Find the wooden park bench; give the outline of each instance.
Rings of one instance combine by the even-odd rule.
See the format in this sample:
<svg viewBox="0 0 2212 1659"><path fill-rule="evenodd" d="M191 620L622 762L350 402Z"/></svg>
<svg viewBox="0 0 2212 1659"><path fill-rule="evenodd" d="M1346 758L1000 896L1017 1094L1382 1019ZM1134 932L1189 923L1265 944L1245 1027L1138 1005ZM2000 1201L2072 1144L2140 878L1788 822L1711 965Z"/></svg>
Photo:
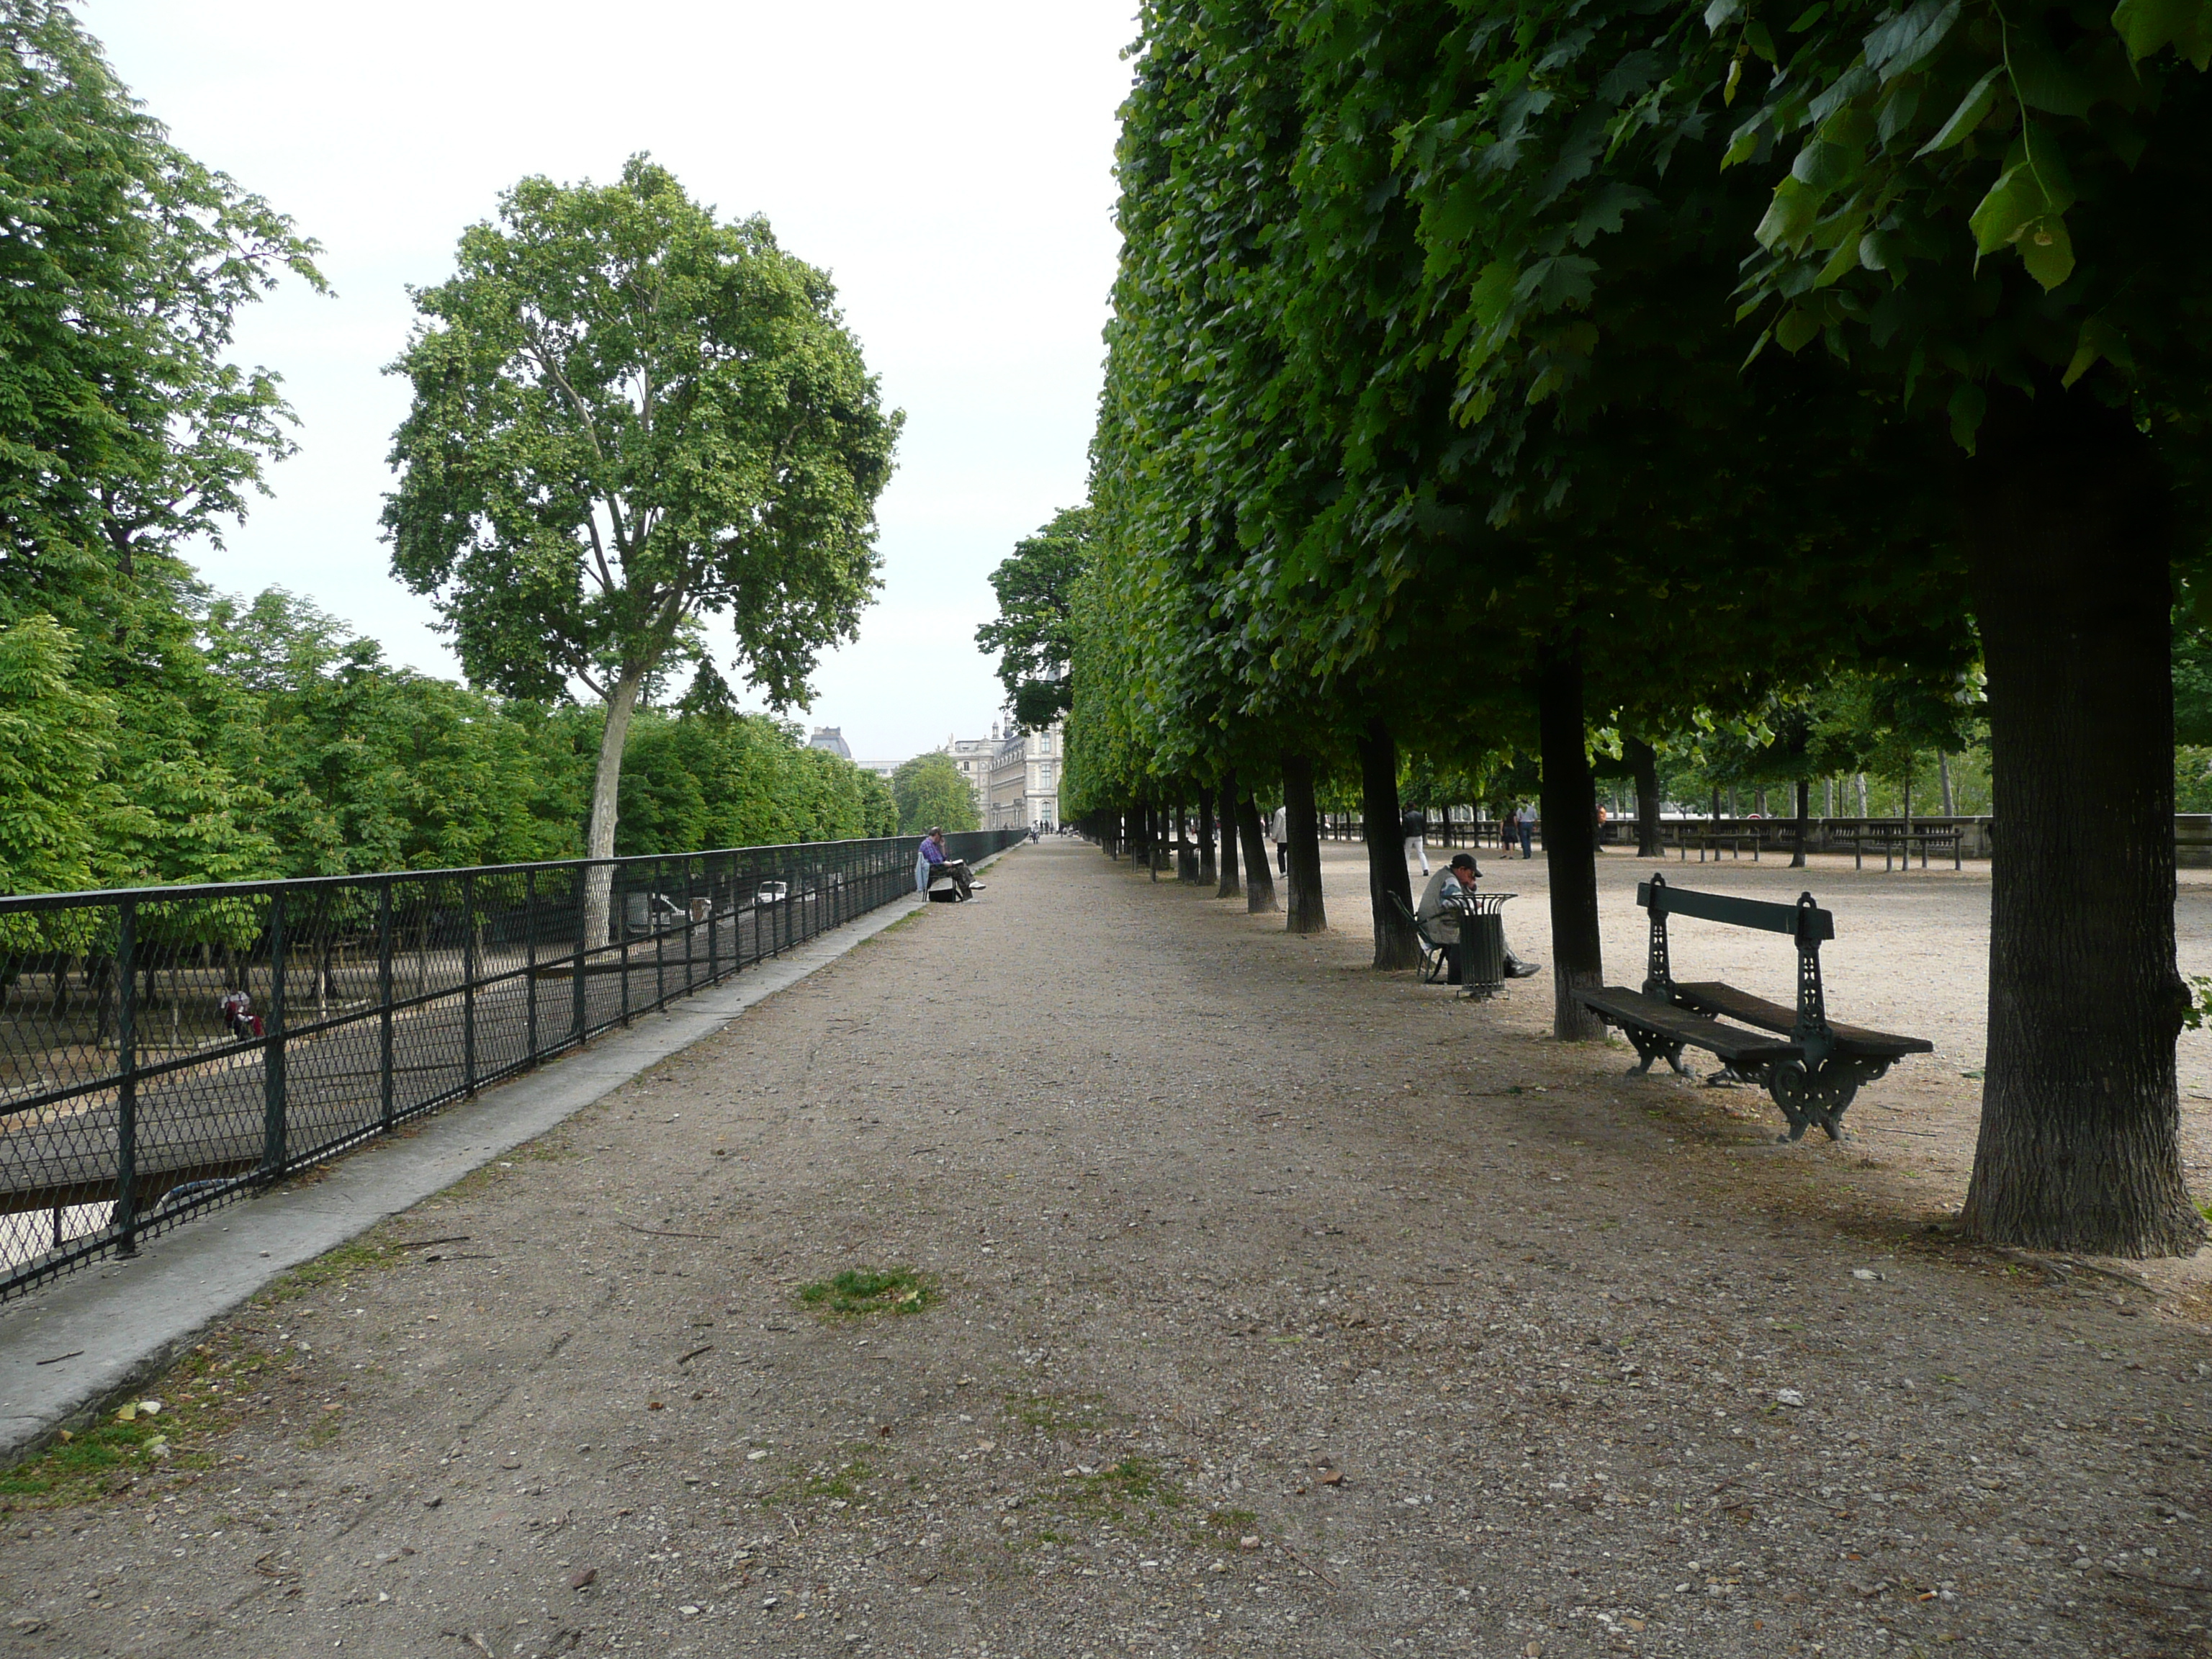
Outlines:
<svg viewBox="0 0 2212 1659"><path fill-rule="evenodd" d="M1653 1060L1663 1057L1677 1073L1688 1074L1680 1058L1686 1046L1712 1052L1723 1064L1717 1079L1731 1078L1764 1085L1788 1121L1793 1142L1816 1124L1832 1139L1842 1139L1841 1117L1861 1086L1881 1078L1899 1058L1934 1049L1925 1040L1831 1023L1826 1017L1819 953L1821 942L1834 938L1833 917L1804 893L1794 905L1672 888L1657 874L1637 887L1637 901L1650 913L1647 978L1639 993L1616 987L1576 992L1576 1000L1606 1022L1620 1027L1640 1056L1631 1074L1646 1074ZM1666 922L1672 914L1790 935L1797 950L1796 1002L1794 1010L1719 981L1677 984L1672 975Z"/></svg>
<svg viewBox="0 0 2212 1659"><path fill-rule="evenodd" d="M1385 894L1400 919L1414 932L1420 949L1419 977L1422 983L1436 984L1445 978L1449 966L1445 945L1457 942L1456 938L1448 939L1441 936L1394 891Z"/></svg>
<svg viewBox="0 0 2212 1659"><path fill-rule="evenodd" d="M1911 868L1911 854L1917 846L1920 857L1920 867L1926 868L1931 847L1939 855L1948 852L1955 871L1962 867L1963 831L1955 826L1915 824L1901 826L1871 825L1838 826L1835 835L1849 842L1854 853L1854 869L1863 868L1865 856L1877 851L1883 856L1885 872L1891 871L1893 857L1899 869Z"/></svg>

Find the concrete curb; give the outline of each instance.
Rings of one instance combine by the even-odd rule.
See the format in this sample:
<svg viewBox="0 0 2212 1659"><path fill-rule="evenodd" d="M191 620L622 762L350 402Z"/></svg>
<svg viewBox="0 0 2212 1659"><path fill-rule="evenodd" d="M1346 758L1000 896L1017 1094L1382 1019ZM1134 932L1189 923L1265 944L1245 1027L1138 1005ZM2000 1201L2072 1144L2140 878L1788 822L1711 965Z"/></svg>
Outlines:
<svg viewBox="0 0 2212 1659"><path fill-rule="evenodd" d="M287 1183L146 1242L135 1261L103 1260L0 1309L0 1470L41 1450L60 1430L87 1427L112 1401L168 1364L212 1321L237 1308L282 1273L325 1254L556 1126L668 1056L721 1030L749 1007L787 988L926 907L911 894L613 1035L423 1119L407 1138L378 1142L315 1169L317 1180ZM1006 855L1002 852L978 862L980 871Z"/></svg>

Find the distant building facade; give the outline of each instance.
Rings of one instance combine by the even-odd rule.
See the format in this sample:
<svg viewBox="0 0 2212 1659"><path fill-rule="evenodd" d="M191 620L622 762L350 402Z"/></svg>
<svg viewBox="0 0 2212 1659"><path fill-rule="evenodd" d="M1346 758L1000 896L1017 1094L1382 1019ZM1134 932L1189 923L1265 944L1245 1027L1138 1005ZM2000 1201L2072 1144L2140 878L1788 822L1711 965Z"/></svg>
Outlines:
<svg viewBox="0 0 2212 1659"><path fill-rule="evenodd" d="M808 748L825 750L848 761L853 758L852 751L842 734L842 728L831 727L820 727L814 730L807 744Z"/></svg>
<svg viewBox="0 0 2212 1659"><path fill-rule="evenodd" d="M1054 830L1060 826L1059 787L1063 757L1062 729L1057 722L1047 731L1024 734L1008 720L994 723L988 738L960 739L950 737L943 748L971 788L980 823L986 829L1042 827Z"/></svg>
<svg viewBox="0 0 2212 1659"><path fill-rule="evenodd" d="M1008 726L992 758L985 826L991 829L1041 827L1048 830L1060 827L1059 786L1063 753L1061 726L1057 722L1042 732L1023 732Z"/></svg>
<svg viewBox="0 0 2212 1659"><path fill-rule="evenodd" d="M988 738L959 739L949 737L945 749L970 789L976 808L979 823L987 823L991 769L995 755L1002 742L997 725Z"/></svg>

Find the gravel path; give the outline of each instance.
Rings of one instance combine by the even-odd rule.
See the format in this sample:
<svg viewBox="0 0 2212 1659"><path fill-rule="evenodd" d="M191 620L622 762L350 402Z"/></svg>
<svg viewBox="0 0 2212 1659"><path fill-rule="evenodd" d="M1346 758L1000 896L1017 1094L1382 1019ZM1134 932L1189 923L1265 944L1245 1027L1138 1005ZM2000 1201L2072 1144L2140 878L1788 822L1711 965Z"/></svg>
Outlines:
<svg viewBox="0 0 2212 1659"><path fill-rule="evenodd" d="M1761 1097L1620 1075L1626 1050L1552 1043L1542 979L1486 1007L1368 970L1357 855L1329 849L1333 933L1313 940L1067 843L1004 860L978 904L929 908L217 1328L181 1373L150 1388L176 1425L171 1459L86 1501L7 1499L0 1652L37 1656L722 1654L1477 1656L2208 1653L2205 1434L2212 1356L2197 1281L2002 1259L1929 1231L1957 1201L1959 1118L1971 1119L1985 878L1723 869L1698 884L1809 886L1839 911L1830 1004L1842 1016L1932 1035L1942 1051L1863 1094L1844 1146L1777 1147ZM798 1286L857 1264L933 1274L942 1300L915 1315L825 1322L793 1301ZM1604 871L1614 978L1641 977L1630 860ZM1541 940L1540 866L1514 864L1513 930L1525 948ZM1677 964L1735 975L1736 945L1683 928ZM1746 957L1754 983L1786 984L1786 944Z"/></svg>

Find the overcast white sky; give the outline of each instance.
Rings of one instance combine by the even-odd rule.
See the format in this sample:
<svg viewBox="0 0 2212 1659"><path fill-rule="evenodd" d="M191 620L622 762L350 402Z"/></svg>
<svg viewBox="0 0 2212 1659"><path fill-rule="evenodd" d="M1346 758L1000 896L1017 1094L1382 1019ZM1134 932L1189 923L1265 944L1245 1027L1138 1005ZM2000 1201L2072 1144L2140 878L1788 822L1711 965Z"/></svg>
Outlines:
<svg viewBox="0 0 2212 1659"><path fill-rule="evenodd" d="M726 216L765 213L786 248L830 271L888 402L908 411L897 475L880 503L885 585L856 642L823 661L808 723L841 726L860 760L885 763L989 727L1001 694L971 635L994 609L987 574L1018 538L1082 497L1114 258L1112 149L1134 24L1133 0L964 0L958 3L638 0L622 7L550 0L395 0L342 7L268 0L86 0L80 10L129 85L187 150L269 199L320 242L337 299L283 289L245 319L239 356L279 370L301 419L301 453L273 472L274 497L198 563L219 589L293 588L383 641L392 660L455 673L428 607L392 580L378 528L389 435L405 409L404 383L380 372L401 349L413 314L404 286L443 280L460 229L491 214L498 191L526 174L607 180L633 151L648 150Z"/></svg>

